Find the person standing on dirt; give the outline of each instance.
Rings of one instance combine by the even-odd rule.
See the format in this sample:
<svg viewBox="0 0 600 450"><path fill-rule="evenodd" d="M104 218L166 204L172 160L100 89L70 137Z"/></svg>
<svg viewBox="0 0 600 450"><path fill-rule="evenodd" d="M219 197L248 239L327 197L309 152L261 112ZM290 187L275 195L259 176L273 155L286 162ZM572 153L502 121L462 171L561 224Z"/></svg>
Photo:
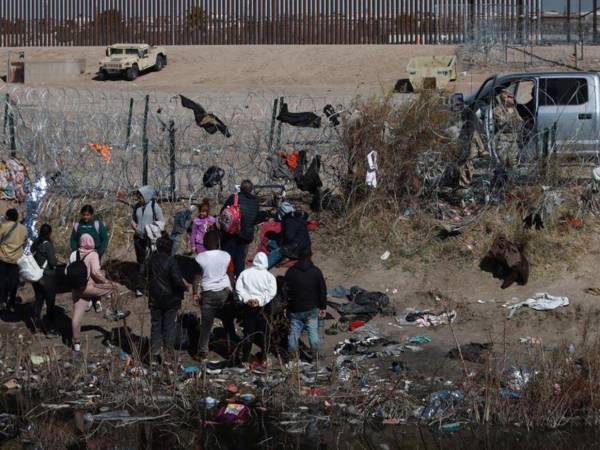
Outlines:
<svg viewBox="0 0 600 450"><path fill-rule="evenodd" d="M137 198L137 202L133 209L132 227L134 231L134 247L139 270L136 285L136 296L141 297L146 287L146 283L144 271L145 261L149 255L152 243L164 229L164 215L162 210L155 200L155 191L153 187L147 185L140 188L136 194Z"/></svg>
<svg viewBox="0 0 600 450"><path fill-rule="evenodd" d="M150 344L152 359L156 363L161 363L161 344L164 344L164 349L171 353L174 349L177 313L181 307L182 301L187 288L175 258L171 253L173 244L170 238L162 237L157 240L156 245L157 250L151 254L146 263L146 274L149 281L148 290L148 300L151 316L151 329Z"/></svg>
<svg viewBox="0 0 600 450"><path fill-rule="evenodd" d="M187 246L188 250L194 246L191 243L191 234L192 224L194 220L194 216L198 210L197 205L190 205L190 206L176 213L174 217L174 223L170 238L172 242L172 250L171 252L173 256L177 254L182 240L186 240L188 242Z"/></svg>
<svg viewBox="0 0 600 450"><path fill-rule="evenodd" d="M118 294L113 283L105 277L101 269L99 256L95 249L95 244L93 238L87 234L83 234L80 239L79 248L70 255L69 262L66 271L67 278L70 272L70 266L75 264L81 262L85 265L86 273L83 274L88 278L83 279L81 285L76 287L72 286L72 297L74 305L72 322L73 344L73 350L78 353L81 349L81 324L84 313L91 308L90 304L93 299L106 297L110 296L112 307L112 316L113 320L120 320L125 318L129 315L128 311L124 312L117 309L118 303Z"/></svg>
<svg viewBox="0 0 600 450"><path fill-rule="evenodd" d="M221 314L226 307L232 292L232 280L228 272L232 261L230 256L227 252L220 250L220 244L219 233L215 230L209 230L206 234L204 240L205 252L197 255L196 260L201 270L201 278L199 283L194 283L193 299L201 308L201 328L196 359L203 360L207 357L209 349L209 341L212 330L214 319ZM235 329L232 330L233 320L224 324L229 334L235 334Z"/></svg>
<svg viewBox="0 0 600 450"><path fill-rule="evenodd" d="M257 197L253 194L254 186L250 180L243 180L241 184L239 194L231 194L224 205L223 210L230 206L234 205L236 196L238 199L239 208L241 212L241 228L239 233L235 234L230 234L223 231L222 242L222 247L231 257L233 261L236 278L245 268L249 244L253 243L255 232L255 226L257 225L259 214L259 205Z"/></svg>
<svg viewBox="0 0 600 450"><path fill-rule="evenodd" d="M244 338L240 360L244 364L249 361L253 342L257 343L261 350L259 357L261 365L266 362L268 348L266 340L269 335L268 328L268 321L265 316L266 310L277 294L277 281L274 275L269 272L267 254L260 252L255 255L252 267L245 270L241 273L236 282L236 293L240 302L244 305L241 316L243 321Z"/></svg>
<svg viewBox="0 0 600 450"><path fill-rule="evenodd" d="M72 225L73 227L70 238L70 247L72 252L78 249L80 237L84 234L88 234L94 239L95 249L101 260L106 251L109 243L109 238L106 226L103 222L94 217L94 209L91 205L87 204L80 209L80 220Z"/></svg>
<svg viewBox="0 0 600 450"><path fill-rule="evenodd" d="M27 241L27 229L22 224L18 223L19 216L16 209L8 209L5 215L5 221L0 226L0 311L4 311L8 308L10 312L14 312L17 298L17 294L19 279L19 270L17 262L23 255L24 248Z"/></svg>
<svg viewBox="0 0 600 450"><path fill-rule="evenodd" d="M288 339L288 345L290 353L297 353L299 340L303 331L307 330L310 347L314 358L318 352L319 346L318 319L325 317L326 308L327 290L325 280L321 271L312 261L312 252L310 248L305 248L300 253L298 262L288 270L284 278L284 290L288 299L288 317L290 321L290 333Z"/></svg>
<svg viewBox="0 0 600 450"><path fill-rule="evenodd" d="M32 245L31 251L39 267L43 269L43 275L41 280L32 284L35 296L33 320L35 328L42 331L46 334L53 335L57 334L54 328L56 320L56 310L55 306L56 292L56 273L57 261L54 244L52 240L52 227L48 224L43 224L40 228L38 236ZM44 304L46 304L46 316L49 327L44 326L41 315Z"/></svg>

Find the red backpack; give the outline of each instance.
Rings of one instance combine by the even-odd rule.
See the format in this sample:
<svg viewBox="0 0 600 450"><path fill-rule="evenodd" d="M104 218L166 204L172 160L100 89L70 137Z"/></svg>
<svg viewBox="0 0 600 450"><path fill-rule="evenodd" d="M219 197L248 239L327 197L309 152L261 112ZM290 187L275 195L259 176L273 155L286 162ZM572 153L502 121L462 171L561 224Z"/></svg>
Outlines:
<svg viewBox="0 0 600 450"><path fill-rule="evenodd" d="M219 216L219 226L221 230L229 234L239 234L241 230L241 222L242 216L241 211L239 205L239 198L238 194L234 194L234 200L233 205L228 206L223 210Z"/></svg>

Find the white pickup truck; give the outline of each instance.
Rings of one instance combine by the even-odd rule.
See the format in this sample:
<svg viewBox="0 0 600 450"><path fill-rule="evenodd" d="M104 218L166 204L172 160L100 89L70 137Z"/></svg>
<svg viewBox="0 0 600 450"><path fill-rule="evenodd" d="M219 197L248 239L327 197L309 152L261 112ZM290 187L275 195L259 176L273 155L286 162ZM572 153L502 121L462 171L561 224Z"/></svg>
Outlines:
<svg viewBox="0 0 600 450"><path fill-rule="evenodd" d="M140 73L153 69L160 72L167 64L167 55L164 48L151 46L147 44L116 44L106 48L106 57L100 61L98 75L101 80L116 75L123 76L129 81L133 81L138 77Z"/></svg>

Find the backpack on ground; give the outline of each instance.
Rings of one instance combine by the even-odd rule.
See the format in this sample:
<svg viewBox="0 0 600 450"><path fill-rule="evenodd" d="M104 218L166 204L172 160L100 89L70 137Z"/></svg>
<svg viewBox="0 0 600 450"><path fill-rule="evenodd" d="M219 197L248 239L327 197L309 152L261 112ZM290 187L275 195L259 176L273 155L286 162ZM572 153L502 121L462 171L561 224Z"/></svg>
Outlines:
<svg viewBox="0 0 600 450"><path fill-rule="evenodd" d="M93 224L95 229L98 234L100 233L100 223L98 220L94 220ZM76 233L78 232L80 226L80 222L76 222L73 224L73 228Z"/></svg>
<svg viewBox="0 0 600 450"><path fill-rule="evenodd" d="M82 289L87 286L88 278L88 272L87 267L84 262L85 256L82 260L78 250L76 253L76 260L70 263L66 266L65 273L68 286L72 289Z"/></svg>
<svg viewBox="0 0 600 450"><path fill-rule="evenodd" d="M235 193L234 197L234 201L232 205L228 206L223 210L219 216L219 228L223 231L229 234L239 234L241 230L241 222L242 216L241 211L239 205L239 195Z"/></svg>

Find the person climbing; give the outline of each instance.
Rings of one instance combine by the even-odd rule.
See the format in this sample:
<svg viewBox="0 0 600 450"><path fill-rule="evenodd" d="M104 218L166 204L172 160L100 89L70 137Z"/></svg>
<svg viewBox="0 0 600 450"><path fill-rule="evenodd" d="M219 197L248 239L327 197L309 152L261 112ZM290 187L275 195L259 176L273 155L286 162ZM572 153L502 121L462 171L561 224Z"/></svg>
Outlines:
<svg viewBox="0 0 600 450"><path fill-rule="evenodd" d="M181 307L183 297L187 287L181 274L176 260L171 251L173 243L168 237L162 237L157 240L156 245L157 250L151 254L146 263L146 271L149 282L148 291L148 300L151 316L151 323L150 344L152 360L158 363L162 362L161 353L161 343L168 354L172 353L174 349L177 313Z"/></svg>
<svg viewBox="0 0 600 450"><path fill-rule="evenodd" d="M176 255L179 249L183 236L187 237L188 250L193 247L191 241L191 229L194 217L198 209L196 205L190 205L190 206L176 213L174 217L174 226L170 237L172 242L172 250L171 252L172 256Z"/></svg>
<svg viewBox="0 0 600 450"><path fill-rule="evenodd" d="M81 324L84 313L90 309L90 303L93 298L101 298L110 296L112 308L112 319L119 320L126 318L130 314L129 311L122 311L116 308L118 300L116 290L114 284L104 276L101 270L99 256L95 249L95 244L93 238L88 234L83 234L80 239L79 248L70 255L69 264L66 269L66 275L69 280L73 278L72 273L75 272L74 268L82 263L85 265L85 272L83 275L88 278L79 279L78 287L72 286L72 297L74 305L72 322L73 342L73 350L78 353L81 349Z"/></svg>
<svg viewBox="0 0 600 450"><path fill-rule="evenodd" d="M253 194L254 186L250 180L243 180L240 186L240 193L230 195L223 207L221 214L228 208L238 204L241 215L241 226L238 232L232 233L225 231L222 234L222 247L231 257L233 261L236 278L245 268L249 244L253 242L255 233L255 226L257 225L259 214L259 205L257 197Z"/></svg>
<svg viewBox="0 0 600 450"><path fill-rule="evenodd" d="M56 310L55 306L56 292L56 273L57 261L54 244L52 240L52 228L49 224L45 223L40 228L38 236L31 246L31 252L40 268L43 268L43 275L41 280L32 284L34 292L35 298L33 321L35 328L43 332L48 335L58 335L55 328L56 322ZM43 309L44 303L46 304L46 317L49 327L44 326L41 315Z"/></svg>
<svg viewBox="0 0 600 450"><path fill-rule="evenodd" d="M196 254L202 253L207 250L204 246L204 236L209 229L216 226L216 218L210 215L210 204L209 200L205 198L199 208L199 213L197 218L193 220L192 226L191 239L193 249Z"/></svg>
<svg viewBox="0 0 600 450"><path fill-rule="evenodd" d="M201 276L199 282L194 283L193 299L201 309L201 328L196 359L203 360L207 357L209 349L209 341L214 320L226 307L231 295L232 284L231 277L228 273L231 262L231 258L228 253L220 249L219 233L215 230L209 230L206 234L204 240L205 252L197 255L196 260L201 270ZM233 325L233 317L223 323L231 339L236 337Z"/></svg>
<svg viewBox="0 0 600 450"><path fill-rule="evenodd" d="M281 235L269 241L268 246L270 250L268 257L268 261L269 269L275 266L284 258L297 260L300 253L305 249L311 247L311 241L308 229L307 214L301 211L296 211L292 205L287 202L283 202L279 208L278 215L281 221L282 228Z"/></svg>
<svg viewBox="0 0 600 450"><path fill-rule="evenodd" d="M269 335L268 328L267 308L277 294L277 281L274 275L268 271L268 259L266 253L260 252L255 256L252 267L245 270L241 273L236 282L236 293L240 301L244 306L242 317L244 333L240 362L247 363L249 360L253 342L257 344L261 350L259 358L261 364L265 364L268 350L267 339Z"/></svg>
<svg viewBox="0 0 600 450"><path fill-rule="evenodd" d="M303 331L307 331L311 351L315 357L319 349L318 319L325 317L327 292L325 280L321 271L312 261L312 252L310 248L305 248L300 252L298 262L286 272L284 280L284 288L288 301L287 311L290 322L290 333L288 339L289 353L297 353L299 340Z"/></svg>
<svg viewBox="0 0 600 450"><path fill-rule="evenodd" d="M146 285L144 270L146 260L149 255L152 244L160 235L164 229L164 215L162 210L155 200L155 191L153 187L147 185L140 188L136 194L137 202L133 209L133 214L132 227L134 231L134 247L136 258L138 265L138 275L136 283L136 296L139 297L143 296Z"/></svg>
<svg viewBox="0 0 600 450"><path fill-rule="evenodd" d="M94 217L94 209L92 205L86 204L80 209L80 220L73 224L70 240L70 247L72 252L77 250L79 244L80 238L83 234L88 234L94 239L95 249L101 261L107 249L109 242L108 232L104 223ZM96 313L102 312L102 305L100 301L96 299L91 302Z"/></svg>
<svg viewBox="0 0 600 450"><path fill-rule="evenodd" d="M18 222L19 217L17 209L8 209L5 214L5 220L0 226L0 311L8 310L14 313L17 299L17 293L19 281L19 270L17 262L23 255L24 248L27 241L27 228Z"/></svg>

